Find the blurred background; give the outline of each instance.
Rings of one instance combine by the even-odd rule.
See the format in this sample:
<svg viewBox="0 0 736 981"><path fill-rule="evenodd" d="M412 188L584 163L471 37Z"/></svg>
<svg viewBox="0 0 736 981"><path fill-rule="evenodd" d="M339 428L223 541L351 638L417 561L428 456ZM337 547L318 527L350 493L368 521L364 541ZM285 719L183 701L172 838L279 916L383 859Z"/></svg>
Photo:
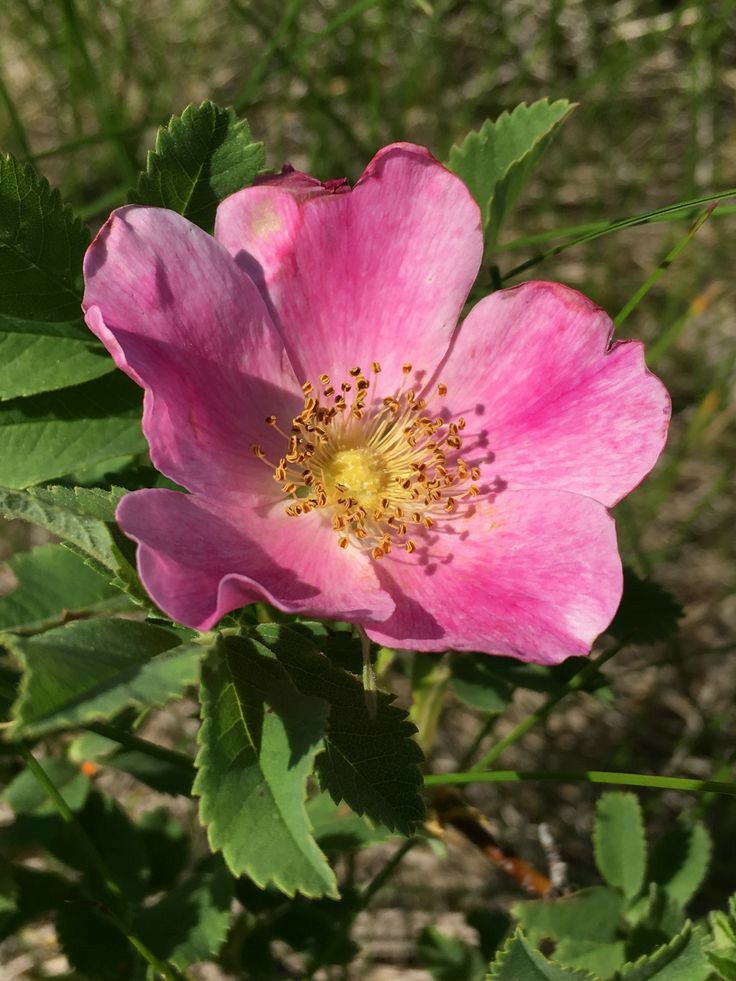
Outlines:
<svg viewBox="0 0 736 981"><path fill-rule="evenodd" d="M14 0L4 5L0 50L0 148L32 161L93 226L125 199L159 126L190 103L209 98L246 116L273 169L287 160L323 179L358 176L377 148L396 139L425 143L440 160L472 128L525 100L565 98L578 101L505 227L495 259L502 273L559 240L561 229L624 217L736 185L736 1L705 0L683 3L625 0L376 0ZM610 705L586 696L572 702L503 757L505 765L536 769L605 768L733 780L736 677L736 287L736 208L726 200L627 320L622 334L647 340L650 364L673 393L674 417L668 449L653 476L616 511L625 561L672 591L686 609L681 633L667 645L627 650L605 669L617 697ZM358 939L366 950L355 977L428 978L412 959L416 935L427 922L467 935L464 913L472 906L502 907L514 893L504 876L466 845L451 844L447 858L416 848L378 903L358 922ZM543 866L537 828L545 820L578 885L594 879L589 840L596 791L586 786L524 786L468 791L505 845ZM533 276L568 282L615 315L687 230L688 220L679 218L624 230L570 250L535 267ZM686 810L703 814L717 842L710 877L697 902L701 911L723 904L736 885L736 808L729 798L699 798L669 793L640 795L652 834ZM478 717L449 698L431 763L437 769L454 769L480 725ZM15 522L0 528L0 560L31 545L36 533ZM108 785L131 807L145 809L157 802L132 781ZM500 735L533 707L538 696L526 691L495 731ZM42 933L25 942L27 948L54 967L54 939ZM186 705L172 709L167 725L192 728ZM378 848L360 858L368 871L378 869L387 855ZM6 572L0 590L13 587Z"/></svg>

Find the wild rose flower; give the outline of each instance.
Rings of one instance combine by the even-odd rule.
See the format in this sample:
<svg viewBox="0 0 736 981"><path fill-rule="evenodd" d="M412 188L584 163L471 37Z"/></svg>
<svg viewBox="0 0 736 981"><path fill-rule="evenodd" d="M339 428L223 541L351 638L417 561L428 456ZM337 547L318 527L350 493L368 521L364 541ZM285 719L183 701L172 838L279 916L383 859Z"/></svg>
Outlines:
<svg viewBox="0 0 736 981"><path fill-rule="evenodd" d="M232 195L219 207L214 238L171 211L142 207L124 207L113 214L85 256L85 319L121 368L145 389L143 425L155 466L191 493L149 488L126 495L116 513L121 529L137 543L140 576L151 596L173 619L204 631L233 609L262 599L289 613L351 621L383 645L422 650L481 650L549 664L587 651L618 608L623 582L610 508L641 481L657 460L665 441L670 409L666 389L646 368L641 343L610 342L612 325L606 314L576 291L539 281L495 293L478 303L460 328L456 324L483 257L479 210L465 186L420 147L401 143L380 150L354 188L288 171Z"/></svg>

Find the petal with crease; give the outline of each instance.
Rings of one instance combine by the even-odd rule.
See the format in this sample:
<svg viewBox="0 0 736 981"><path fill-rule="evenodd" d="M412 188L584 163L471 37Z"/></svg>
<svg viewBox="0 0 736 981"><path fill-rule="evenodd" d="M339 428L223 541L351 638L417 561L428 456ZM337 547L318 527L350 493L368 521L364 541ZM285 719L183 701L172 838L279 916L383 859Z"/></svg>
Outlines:
<svg viewBox="0 0 736 981"><path fill-rule="evenodd" d="M146 489L126 495L118 506L116 518L123 532L138 543L138 569L146 590L167 615L193 629L208 630L228 612L249 603L264 600L286 612L359 622L385 619L393 611L394 602L377 581L372 563L365 554L337 548L335 533L318 513L293 520L284 514L283 505L264 504L252 498L236 510L196 496L160 489Z"/></svg>
<svg viewBox="0 0 736 981"><path fill-rule="evenodd" d="M506 655L538 663L555 664L572 655L587 654L597 636L608 626L619 604L622 591L622 574L613 520L601 504L583 496L558 491L502 491L492 500L480 501L473 515L441 525L439 532L417 540L417 552L407 557L396 551L380 561L378 575L397 605L394 614L383 622L365 628L372 639L385 646L423 650L473 650Z"/></svg>
<svg viewBox="0 0 736 981"><path fill-rule="evenodd" d="M273 493L273 483L266 468L251 454L251 443L258 442L278 459L283 450L283 439L264 423L267 415L278 414L287 424L304 401L284 349L256 287L216 241L182 217L163 209L127 207L114 212L85 256L85 312L88 325L107 347L120 367L146 389L143 425L155 467L192 491L238 494L243 491Z"/></svg>
<svg viewBox="0 0 736 981"><path fill-rule="evenodd" d="M440 376L448 388L447 405L451 412L466 416L464 455L482 468L482 479L493 486L555 488L576 492L613 506L645 477L661 454L666 438L671 408L669 395L659 379L647 369L641 344L630 340L609 345L613 324L605 313L579 293L559 284L534 282L495 293L477 304L460 329Z"/></svg>
<svg viewBox="0 0 736 981"><path fill-rule="evenodd" d="M479 209L464 184L436 161L425 149L409 144L396 144L379 151L351 192L342 185L304 196L283 179L243 190L226 199L218 209L215 236L262 287L299 377L315 381L323 372L340 383L351 366L361 366L366 372L375 360L381 364L388 395L402 382L401 364L408 361L428 378L443 357L480 263L483 248Z"/></svg>

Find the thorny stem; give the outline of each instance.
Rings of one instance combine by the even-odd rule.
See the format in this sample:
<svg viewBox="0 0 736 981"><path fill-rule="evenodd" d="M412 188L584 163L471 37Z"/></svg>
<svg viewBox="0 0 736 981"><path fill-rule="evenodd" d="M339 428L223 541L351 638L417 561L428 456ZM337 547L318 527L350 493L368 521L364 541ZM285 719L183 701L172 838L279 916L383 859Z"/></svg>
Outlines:
<svg viewBox="0 0 736 981"><path fill-rule="evenodd" d="M538 709L531 713L524 719L502 739L488 750L484 756L471 767L471 772L481 771L492 765L502 754L506 748L516 742L531 729L540 722L546 719L559 702L572 692L580 690L599 669L625 646L625 641L621 641L609 650L603 652L591 661L571 678L560 690L552 694Z"/></svg>
<svg viewBox="0 0 736 981"><path fill-rule="evenodd" d="M102 858L55 785L41 765L28 748L22 744L18 744L17 748L32 775L43 789L75 836L90 865L97 871L109 893L124 904L125 898L120 887L114 879ZM170 966L161 960L133 934L113 910L106 905L103 910L119 931L125 936L136 951L167 981L177 981L178 975Z"/></svg>

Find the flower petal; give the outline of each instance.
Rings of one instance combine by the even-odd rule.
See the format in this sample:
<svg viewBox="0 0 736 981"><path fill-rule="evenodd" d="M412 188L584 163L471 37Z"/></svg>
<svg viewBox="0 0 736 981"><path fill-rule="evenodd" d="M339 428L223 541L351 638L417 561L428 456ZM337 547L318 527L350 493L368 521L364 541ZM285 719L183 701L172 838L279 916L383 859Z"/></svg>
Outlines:
<svg viewBox="0 0 736 981"><path fill-rule="evenodd" d="M483 255L479 209L464 184L421 147L398 143L379 151L351 192L341 184L323 187L323 193L300 194L283 178L238 192L223 202L218 209L215 235L262 288L270 302L291 359L302 380L316 381L323 372L340 383L351 366L360 366L367 372L374 360L380 362L388 395L402 382L401 363L409 362L429 376L443 356Z"/></svg>
<svg viewBox="0 0 736 981"><path fill-rule="evenodd" d="M613 520L602 505L586 497L558 491L501 491L493 501L481 500L474 515L440 526L440 533L426 537L410 557L395 551L381 560L377 574L397 604L394 614L385 622L365 628L372 639L386 646L422 650L477 650L508 655L527 661L554 664L570 656L588 653L596 637L608 626L618 606L622 591L622 574Z"/></svg>
<svg viewBox="0 0 736 981"><path fill-rule="evenodd" d="M265 600L283 611L359 623L368 619L380 621L390 615L395 604L378 582L369 558L353 549L344 552L338 547L334 531L318 514L289 518L280 505L258 505L252 499L239 509L224 509L220 503L168 490L148 489L127 494L119 504L116 517L124 533L138 543L138 568L145 588L157 604L174 620L196 629L209 630L225 613L249 603Z"/></svg>
<svg viewBox="0 0 736 981"><path fill-rule="evenodd" d="M89 328L103 341L119 366L146 389L143 424L155 467L191 490L240 493L243 489L273 489L269 470L251 453L251 443L260 442L267 454L280 458L285 440L264 423L267 415L279 414L287 423L304 402L281 341L254 284L210 236L177 214L162 209L127 207L114 212L86 254L84 266L86 289L83 303Z"/></svg>
<svg viewBox="0 0 736 981"><path fill-rule="evenodd" d="M439 378L448 385L448 409L467 417L463 455L482 466L482 480L494 486L559 488L583 494L611 506L633 489L653 467L665 443L671 408L669 396L661 381L646 368L642 344L628 340L608 346L613 326L607 315L578 292L558 284L534 282L493 294L476 305L460 329Z"/></svg>

